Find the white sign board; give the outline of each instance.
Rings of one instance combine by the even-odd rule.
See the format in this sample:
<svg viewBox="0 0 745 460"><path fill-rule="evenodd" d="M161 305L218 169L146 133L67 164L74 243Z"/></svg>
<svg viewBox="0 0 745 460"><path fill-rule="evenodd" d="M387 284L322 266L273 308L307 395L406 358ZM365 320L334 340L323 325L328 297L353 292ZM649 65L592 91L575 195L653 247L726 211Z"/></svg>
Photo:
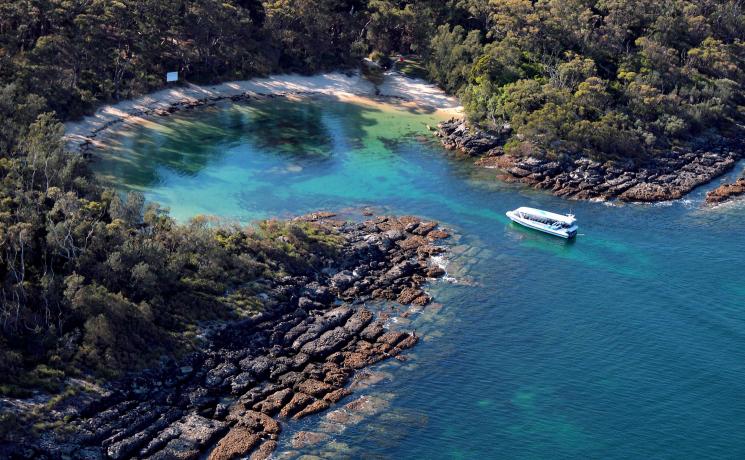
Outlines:
<svg viewBox="0 0 745 460"><path fill-rule="evenodd" d="M173 82L178 81L179 77L178 76L178 72L167 72L166 77L166 81L169 82Z"/></svg>

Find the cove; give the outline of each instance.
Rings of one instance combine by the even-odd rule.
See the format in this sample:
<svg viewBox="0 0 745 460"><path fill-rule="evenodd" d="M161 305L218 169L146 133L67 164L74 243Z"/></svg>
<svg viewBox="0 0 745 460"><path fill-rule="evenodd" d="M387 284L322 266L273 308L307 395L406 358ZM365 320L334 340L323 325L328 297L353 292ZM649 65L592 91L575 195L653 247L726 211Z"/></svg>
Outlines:
<svg viewBox="0 0 745 460"><path fill-rule="evenodd" d="M167 207L178 220L209 213L240 223L273 216L282 217L318 210L340 210L369 206L379 213L412 214L437 220L461 235L453 244L447 271L456 281L435 283L429 288L440 305L410 321L422 338L406 362L380 365L384 381L359 391L385 400L385 409L331 436L331 442L298 451L287 443L294 430L319 431L326 413L289 426L279 450L315 454L394 458L739 458L745 454L745 282L736 261L745 243L745 207L735 204L712 209L701 205L706 186L683 200L655 205L622 205L569 201L494 180L493 173L452 157L434 142L426 128L443 118L435 112L317 98L291 101L278 98L212 107L121 130L106 141L110 147L93 165L99 177L121 190L138 190ZM566 242L510 225L503 212L524 205L577 214L581 227L577 241Z"/></svg>

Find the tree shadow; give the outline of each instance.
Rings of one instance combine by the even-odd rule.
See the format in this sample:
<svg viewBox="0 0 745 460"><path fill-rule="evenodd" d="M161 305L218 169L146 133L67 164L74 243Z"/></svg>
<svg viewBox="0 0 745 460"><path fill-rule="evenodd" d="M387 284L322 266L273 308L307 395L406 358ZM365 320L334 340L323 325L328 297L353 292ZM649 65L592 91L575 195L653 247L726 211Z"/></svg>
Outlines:
<svg viewBox="0 0 745 460"><path fill-rule="evenodd" d="M312 166L319 167L333 157L334 153L344 149L354 149L362 146L366 128L377 123L371 112L380 111L371 106L343 102L332 96L292 99L281 97L262 97L244 102L181 113L146 125L129 127L105 140L106 147L97 157L93 168L107 184L126 190L143 190L158 184L162 179L160 172L164 169L179 176L196 176L210 165L220 161L232 150L246 146L248 154L276 155L289 161L302 163L304 168Z"/></svg>

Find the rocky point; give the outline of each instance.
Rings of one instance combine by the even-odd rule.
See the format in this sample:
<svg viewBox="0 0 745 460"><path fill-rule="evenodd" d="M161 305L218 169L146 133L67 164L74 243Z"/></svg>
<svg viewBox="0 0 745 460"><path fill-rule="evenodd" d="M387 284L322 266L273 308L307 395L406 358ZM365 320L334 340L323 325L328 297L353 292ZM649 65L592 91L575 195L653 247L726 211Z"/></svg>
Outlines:
<svg viewBox="0 0 745 460"><path fill-rule="evenodd" d="M675 147L652 157L635 160L612 160L601 162L579 155L564 155L558 158L515 157L504 154L503 145L511 133L506 125L499 133L488 133L470 126L463 120L453 119L439 124L436 134L445 147L478 158L476 165L500 170L500 179L528 184L536 188L549 191L558 196L577 199L598 199L605 200L618 199L631 202L652 202L678 199L700 185L707 183L732 169L745 151L745 140L718 138L698 147Z"/></svg>
<svg viewBox="0 0 745 460"><path fill-rule="evenodd" d="M706 202L709 204L719 204L741 195L745 195L745 177L741 177L732 183L726 183L707 193L706 198Z"/></svg>
<svg viewBox="0 0 745 460"><path fill-rule="evenodd" d="M419 341L415 333L389 328L365 302L377 299L424 305L431 300L421 286L433 272L429 258L446 250L436 242L449 234L435 223L412 217L380 217L360 223L336 221L331 213L318 213L300 219L328 226L344 237L342 248L333 265L311 276L287 277L274 284L268 294L265 311L241 322L227 324L208 337L209 346L182 359L108 385L108 391L97 397L59 403L54 417L63 418L63 428L43 432L40 437L26 442L0 443L0 457L17 458L128 459L197 459L268 458L275 449L285 423L328 409L351 394L349 383L357 370L385 359L396 358ZM300 445L319 441L313 436L296 436L292 443Z"/></svg>

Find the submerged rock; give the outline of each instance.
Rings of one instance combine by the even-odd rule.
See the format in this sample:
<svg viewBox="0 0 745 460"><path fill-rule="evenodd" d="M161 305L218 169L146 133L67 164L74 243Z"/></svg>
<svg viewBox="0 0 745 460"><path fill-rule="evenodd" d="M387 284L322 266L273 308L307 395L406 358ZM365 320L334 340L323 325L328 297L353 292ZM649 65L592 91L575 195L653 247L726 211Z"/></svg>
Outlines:
<svg viewBox="0 0 745 460"><path fill-rule="evenodd" d="M651 202L678 199L700 185L707 183L731 169L737 161L745 156L745 141L744 136L701 141L705 147L688 146L677 148L639 160L622 160L598 162L578 154L567 154L558 158L517 157L505 155L501 147L510 135L508 128L498 133L486 133L457 119L439 124L437 134L446 148L458 150L470 156L480 157L475 163L482 167L500 169L499 178L508 181L525 183L539 189L547 190L558 196L577 199L617 199L634 202ZM501 143L493 147L491 142L500 139ZM716 200L719 194L714 194L711 200Z"/></svg>
<svg viewBox="0 0 745 460"><path fill-rule="evenodd" d="M263 312L248 320L225 325L209 337L208 347L185 358L183 362L145 373L128 383L111 383L112 390L90 404L91 410L77 412L68 420L66 433L48 433L55 441L40 449L33 447L34 456L84 458L128 458L132 457L196 459L206 456L211 459L242 458L267 458L276 447L282 421L288 418L300 418L325 410L351 394L348 384L355 370L397 355L417 342L416 334L386 329L381 318L360 305L358 299L395 299L403 303L426 303L430 299L420 286L431 274L429 257L438 251L428 238L438 230L436 223L409 216L400 218L386 217L358 224L324 220L331 214L315 214L307 219L331 227L345 238L331 276L324 272L281 279L265 296L268 303L276 293L276 308ZM346 405L345 413L375 413L387 404L386 400L364 397ZM318 442L311 433L295 443ZM367 384L383 377L372 373ZM383 252L381 246L384 238L391 242ZM351 301L357 305L338 304L339 300Z"/></svg>
<svg viewBox="0 0 745 460"><path fill-rule="evenodd" d="M324 433L301 431L294 435L292 439L291 444L293 448L298 449L306 448L312 446L317 445L329 439L329 435Z"/></svg>

